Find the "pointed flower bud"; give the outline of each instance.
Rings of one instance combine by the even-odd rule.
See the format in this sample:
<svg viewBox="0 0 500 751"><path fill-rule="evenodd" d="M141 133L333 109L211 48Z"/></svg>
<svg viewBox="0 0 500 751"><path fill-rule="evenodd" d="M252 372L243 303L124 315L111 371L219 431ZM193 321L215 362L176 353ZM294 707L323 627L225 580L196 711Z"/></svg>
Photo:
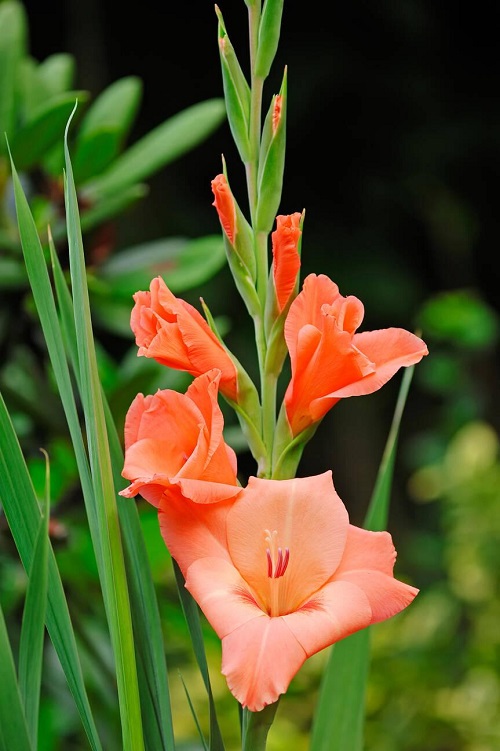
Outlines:
<svg viewBox="0 0 500 751"><path fill-rule="evenodd" d="M233 46L227 34L222 15L217 5L215 9L219 22L219 47L225 103L230 129L241 158L243 162L248 161L250 151L248 134L249 130L251 92L247 81L239 63Z"/></svg>
<svg viewBox="0 0 500 751"><path fill-rule="evenodd" d="M280 93L273 97L263 128L259 158L258 185L258 200L256 222L256 231L268 233L271 231L281 200L285 159L286 133L286 68Z"/></svg>
<svg viewBox="0 0 500 751"><path fill-rule="evenodd" d="M272 234L273 274L276 297L279 312L281 313L289 301L295 288L301 264L299 250L299 245L302 233L300 226L302 215L296 212L291 215L277 215L276 220L277 228Z"/></svg>
<svg viewBox="0 0 500 751"><path fill-rule="evenodd" d="M279 42L284 0L266 0L264 6L259 28L257 52L255 70L255 75L264 79L269 75L272 63L275 57Z"/></svg>

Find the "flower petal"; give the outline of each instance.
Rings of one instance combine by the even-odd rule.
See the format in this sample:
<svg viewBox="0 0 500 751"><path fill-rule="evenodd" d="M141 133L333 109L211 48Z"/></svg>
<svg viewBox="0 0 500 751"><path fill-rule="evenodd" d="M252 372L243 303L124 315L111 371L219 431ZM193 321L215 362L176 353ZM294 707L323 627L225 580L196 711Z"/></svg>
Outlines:
<svg viewBox="0 0 500 751"><path fill-rule="evenodd" d="M369 531L350 524L348 530L347 538L344 552L341 562L334 575L335 578L348 571L369 569L378 571L392 577L396 556L396 551L390 533Z"/></svg>
<svg viewBox="0 0 500 751"><path fill-rule="evenodd" d="M271 618L266 616L248 621L227 636L222 639L222 672L225 676L230 690L243 707L247 707L251 711L256 712L273 703L286 692L292 679L306 659L305 652L289 629L283 617Z"/></svg>
<svg viewBox="0 0 500 751"><path fill-rule="evenodd" d="M233 502L232 500L224 501L212 504L195 503L184 498L177 498L175 496L163 499L159 509L159 522L161 534L172 556L176 560L185 577L187 568L198 558L211 557L217 557L230 560L227 550L226 531L226 516Z"/></svg>
<svg viewBox="0 0 500 751"><path fill-rule="evenodd" d="M422 339L403 329L397 328L389 328L380 330L355 334L353 338L353 344L368 358L375 364L375 371L331 394L335 398L364 395L372 393L388 382L400 368L417 364L429 351Z"/></svg>
<svg viewBox="0 0 500 751"><path fill-rule="evenodd" d="M269 546L266 535L276 530L276 546L289 549L289 561L285 575L279 579L280 603L279 612L291 612L329 579L341 560L347 534L348 516L344 505L333 487L331 470L317 476L284 480L268 480L251 477L228 516L227 521L228 548L233 561L243 577L267 605L270 610L270 582L268 574L268 562L266 550Z"/></svg>
<svg viewBox="0 0 500 751"><path fill-rule="evenodd" d="M335 581L327 584L318 592L299 610L283 617L288 626L302 646L308 657L328 646L369 625L372 621L372 611L368 598L364 592L353 584L345 581Z"/></svg>
<svg viewBox="0 0 500 751"><path fill-rule="evenodd" d="M372 570L344 572L336 581L348 582L355 585L364 592L369 601L372 612L372 624L389 618L400 612L412 602L419 590L398 580L391 576Z"/></svg>

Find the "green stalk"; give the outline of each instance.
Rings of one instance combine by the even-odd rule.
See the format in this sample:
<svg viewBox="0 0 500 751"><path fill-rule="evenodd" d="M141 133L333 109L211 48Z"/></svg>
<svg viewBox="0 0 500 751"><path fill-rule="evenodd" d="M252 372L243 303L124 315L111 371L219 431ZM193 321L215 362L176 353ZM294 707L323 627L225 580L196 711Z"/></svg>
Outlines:
<svg viewBox="0 0 500 751"><path fill-rule="evenodd" d="M247 709L243 709L243 719L242 726L243 730L242 747L242 751L265 751L266 747L268 734L274 720L279 703L279 699L259 712L252 712Z"/></svg>

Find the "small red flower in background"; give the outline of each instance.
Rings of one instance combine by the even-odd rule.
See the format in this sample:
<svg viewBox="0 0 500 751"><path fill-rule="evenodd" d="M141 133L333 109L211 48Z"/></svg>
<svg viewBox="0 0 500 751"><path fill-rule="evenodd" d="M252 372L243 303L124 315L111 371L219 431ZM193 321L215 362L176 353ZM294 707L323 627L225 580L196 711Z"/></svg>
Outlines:
<svg viewBox="0 0 500 751"><path fill-rule="evenodd" d="M291 360L291 379L284 398L288 420L294 436L319 420L342 398L369 394L381 388L399 369L419 362L428 352L426 344L417 336L401 328L389 328L355 334L363 319L365 306L354 296L342 297L337 285L325 275L310 274L304 281L302 290L292 302L285 322L284 333Z"/></svg>
<svg viewBox="0 0 500 751"><path fill-rule="evenodd" d="M187 302L174 296L161 277L156 277L151 282L149 291L137 291L133 297L135 303L131 315L131 327L139 348L138 355L155 359L162 364L175 369L186 371L192 375L197 376L217 367L221 372L219 391L235 402L237 398L237 370L231 358L199 312Z"/></svg>

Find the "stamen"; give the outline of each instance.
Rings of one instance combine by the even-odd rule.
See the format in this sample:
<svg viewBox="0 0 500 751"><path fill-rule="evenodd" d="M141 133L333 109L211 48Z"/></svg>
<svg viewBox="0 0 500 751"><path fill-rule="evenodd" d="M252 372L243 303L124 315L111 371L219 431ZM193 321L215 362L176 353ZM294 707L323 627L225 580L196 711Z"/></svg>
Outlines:
<svg viewBox="0 0 500 751"><path fill-rule="evenodd" d="M266 548L267 566L267 572L268 578L276 579L284 575L288 565L290 553L288 548L284 549L276 546L277 538L277 532L275 529L272 533L266 529L265 531L265 540L269 547Z"/></svg>

